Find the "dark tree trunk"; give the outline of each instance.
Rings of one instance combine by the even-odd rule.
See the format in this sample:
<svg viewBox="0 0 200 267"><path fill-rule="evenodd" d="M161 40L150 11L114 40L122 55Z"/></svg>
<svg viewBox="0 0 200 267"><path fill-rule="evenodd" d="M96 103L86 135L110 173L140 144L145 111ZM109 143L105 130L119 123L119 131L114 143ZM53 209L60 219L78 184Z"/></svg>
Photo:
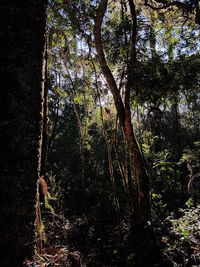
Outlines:
<svg viewBox="0 0 200 267"><path fill-rule="evenodd" d="M40 175L45 177L47 169L46 171L48 146L49 137L48 132L48 79L47 81L48 74L47 63L48 53L47 46L47 42L46 40L45 58L45 76L44 91L44 95L43 114L43 125L42 142L42 146L41 165Z"/></svg>
<svg viewBox="0 0 200 267"><path fill-rule="evenodd" d="M0 158L1 162L0 169L0 204L0 266L5 267L12 267L23 266L23 262L26 258L31 259L34 253L35 241L36 193L38 176L40 171L41 159L42 133L43 100L44 96L44 82L45 62L44 58L45 42L46 12L47 0L37 0L15 1L1 0L0 5L0 20L1 28L0 32L1 40L0 71L1 83L0 102L1 119L0 126Z"/></svg>

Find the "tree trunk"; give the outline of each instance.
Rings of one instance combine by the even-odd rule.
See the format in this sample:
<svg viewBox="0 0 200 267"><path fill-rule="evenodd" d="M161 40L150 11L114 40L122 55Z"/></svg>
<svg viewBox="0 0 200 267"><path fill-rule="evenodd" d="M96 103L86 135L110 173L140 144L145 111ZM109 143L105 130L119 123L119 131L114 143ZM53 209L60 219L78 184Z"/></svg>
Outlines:
<svg viewBox="0 0 200 267"><path fill-rule="evenodd" d="M47 157L48 147L49 136L48 135L48 79L47 81L48 71L47 64L48 55L47 38L46 38L45 57L45 77L44 90L44 94L43 113L43 124L42 143L42 147L41 164L40 176L45 176L46 172Z"/></svg>
<svg viewBox="0 0 200 267"><path fill-rule="evenodd" d="M0 266L4 267L8 266L13 267L23 266L23 262L26 258L31 259L34 253L35 243L36 192L41 162L42 128L45 62L44 58L45 44L46 10L47 0L31 0L11 2L7 0L1 0L0 7L0 14L1 28L0 32L1 40L0 73L1 78L0 107L1 112L0 135L1 139L0 144L0 158L1 162L0 169L0 196L1 200L0 211Z"/></svg>
<svg viewBox="0 0 200 267"><path fill-rule="evenodd" d="M136 140L134 135L133 128L131 120L130 97L130 91L132 84L132 74L133 66L130 70L126 88L125 97L125 106L123 103L121 95L114 78L107 64L104 53L101 38L101 29L103 18L107 8L107 0L102 0L99 7L97 11L97 15L94 29L95 45L100 66L109 88L113 96L114 101L115 105L119 118L121 124L129 147L131 159L132 182L133 202L135 216L134 217L134 224L138 227L142 229L150 218L150 209L149 186L149 180L147 175L145 169L142 156ZM132 36L131 45L131 64L135 64L136 57L135 53L136 31L136 17L135 8L133 3L131 0L129 1L133 24Z"/></svg>

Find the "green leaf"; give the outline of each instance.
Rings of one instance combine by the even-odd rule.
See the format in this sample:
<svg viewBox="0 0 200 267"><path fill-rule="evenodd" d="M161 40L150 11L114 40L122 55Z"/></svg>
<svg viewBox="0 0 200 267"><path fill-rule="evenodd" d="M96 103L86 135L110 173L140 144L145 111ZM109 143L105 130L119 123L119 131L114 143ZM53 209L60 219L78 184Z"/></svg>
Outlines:
<svg viewBox="0 0 200 267"><path fill-rule="evenodd" d="M74 99L74 103L77 104L81 105L83 101L82 100L80 96L75 96Z"/></svg>
<svg viewBox="0 0 200 267"><path fill-rule="evenodd" d="M184 229L183 234L183 236L187 239L189 237L190 233L188 229Z"/></svg>

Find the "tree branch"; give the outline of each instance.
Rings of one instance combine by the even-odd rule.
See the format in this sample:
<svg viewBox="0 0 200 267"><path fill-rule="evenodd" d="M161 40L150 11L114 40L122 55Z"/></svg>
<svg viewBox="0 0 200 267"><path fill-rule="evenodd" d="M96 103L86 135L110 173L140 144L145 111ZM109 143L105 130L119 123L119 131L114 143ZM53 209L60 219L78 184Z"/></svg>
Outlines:
<svg viewBox="0 0 200 267"><path fill-rule="evenodd" d="M120 93L115 80L107 64L105 56L101 39L101 28L104 16L107 8L108 0L102 0L97 11L97 14L95 22L94 30L95 48L96 46L97 55L100 65L102 71L107 83L110 90L113 96L115 104L120 121L121 124L124 125L125 116L125 112L124 107Z"/></svg>
<svg viewBox="0 0 200 267"><path fill-rule="evenodd" d="M189 7L189 5L179 1L168 2L168 1L155 0L156 4L160 5L161 4L163 5L161 6L155 6L149 3L148 0L145 0L145 5L155 10L167 9L168 8L171 6L175 6L180 7L185 10L187 10Z"/></svg>
<svg viewBox="0 0 200 267"><path fill-rule="evenodd" d="M129 0L129 5L131 13L132 21L132 27L131 44L131 48L129 64L128 75L128 77L125 92L125 107L126 117L128 117L130 121L129 123L131 123L131 119L130 102L130 93L132 85L134 81L133 76L134 68L136 60L136 45L137 27L137 19L135 7L133 0Z"/></svg>

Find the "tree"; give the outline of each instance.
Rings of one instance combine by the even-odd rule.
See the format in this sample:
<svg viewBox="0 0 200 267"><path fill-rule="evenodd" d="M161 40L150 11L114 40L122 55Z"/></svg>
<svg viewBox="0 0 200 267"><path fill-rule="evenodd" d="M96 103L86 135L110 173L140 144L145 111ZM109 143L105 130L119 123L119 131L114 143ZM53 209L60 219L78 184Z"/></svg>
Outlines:
<svg viewBox="0 0 200 267"><path fill-rule="evenodd" d="M154 259L160 255L155 245L163 244L163 239L156 243L154 237L161 238L166 229L159 230L170 211L176 212L188 198L187 188L188 176L185 163L180 159L185 147L190 147L199 131L198 118L198 53L198 27L194 25L194 16L185 23L185 17L180 18L183 12L173 5L167 10L153 10L140 2L135 2L135 12L133 1L109 1L104 15L98 6L100 2L105 5L106 1L97 2L85 0L70 1L52 0L49 9L49 58L48 75L51 83L49 87L49 134L48 171L56 175L56 180L60 186L57 202L69 220L84 213L88 220L86 232L81 230L81 236L69 238L69 247L75 247L86 255L90 255L91 248L95 250L93 254L96 259L103 258L100 265L141 266L159 265L162 259ZM145 191L147 198L142 199L145 185L149 183L145 170L142 154L145 158L145 164L151 181L152 211L152 227L144 227L150 216L149 192L147 186ZM99 50L95 50L93 30L96 21L97 46L102 45ZM102 55L102 49L104 54L103 64L98 64L97 52ZM56 241L67 242L63 236L59 241L56 234ZM45 227L48 240L48 232L54 232ZM135 217L132 211L133 202ZM94 227L93 232L87 231ZM109 82L105 82L106 75ZM51 239L47 246L51 246ZM108 86L111 79L112 85ZM148 204L144 209L144 203ZM135 232L134 226L138 226Z"/></svg>
<svg viewBox="0 0 200 267"><path fill-rule="evenodd" d="M170 7L175 6L184 14L181 16L186 17L186 20L188 20L191 15L195 17L195 22L198 24L200 24L200 13L199 2L198 0L184 1L161 1L157 0L153 1L153 4L151 3L147 0L145 0L145 5L155 10L160 10L164 9L164 10L169 8Z"/></svg>
<svg viewBox="0 0 200 267"><path fill-rule="evenodd" d="M32 1L34 0L11 2L2 0L0 6L1 34L1 56L0 60L1 64L0 68L2 89L0 101L1 113L1 123L0 125L1 145L0 160L1 158L0 177L1 181L0 188L1 205L0 210L0 227L1 231L0 236L1 241L0 246L1 259L0 266L7 266L11 267L22 266L25 259L31 259L34 253L35 243L36 194L41 163L42 131L44 87L45 73L45 44L46 12L47 0Z"/></svg>
<svg viewBox="0 0 200 267"><path fill-rule="evenodd" d="M108 0L102 0L99 6L97 13L96 21L94 29L95 45L101 69L106 80L109 88L113 96L114 101L115 105L124 134L128 144L130 152L131 164L131 176L133 196L134 213L135 213L134 219L135 219L134 223L138 228L143 229L147 222L150 218L150 208L149 185L149 180L143 163L143 159L133 131L133 126L131 120L130 93L133 86L134 80L133 74L136 61L136 51L135 47L136 43L137 25L137 20L135 8L133 1L129 1L130 8L132 20L132 28L130 64L131 67L129 68L125 92L125 103L123 103L120 91L115 80L111 71L107 64L104 53L103 48L101 37L101 29L103 18L107 8Z"/></svg>

